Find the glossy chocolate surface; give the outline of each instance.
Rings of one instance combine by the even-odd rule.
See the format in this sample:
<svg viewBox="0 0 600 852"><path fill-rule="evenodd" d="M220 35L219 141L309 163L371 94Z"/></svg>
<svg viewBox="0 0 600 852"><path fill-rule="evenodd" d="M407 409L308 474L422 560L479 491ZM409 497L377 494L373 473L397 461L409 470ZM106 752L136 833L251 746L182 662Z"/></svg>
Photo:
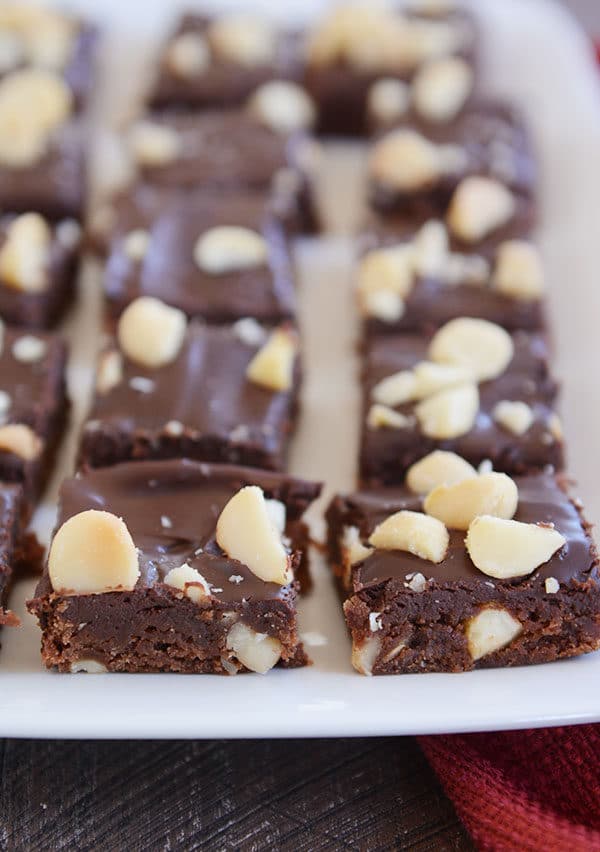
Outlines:
<svg viewBox="0 0 600 852"><path fill-rule="evenodd" d="M427 359L427 340L413 335L402 335L374 338L367 343L364 374L364 404L361 455L361 473L364 481L394 483L401 482L405 470L415 461L436 448L452 450L477 465L485 459L491 459L495 468L510 473L521 473L551 464L558 468L562 467L562 444L553 437L549 427L559 386L549 374L547 345L542 337L517 331L513 336L514 356L506 371L498 377L479 384L480 406L473 428L463 436L447 440L434 440L423 435L417 422L404 428L385 428L371 429L366 426L366 417L372 403L371 390L379 381L399 371L413 368L417 362ZM525 402L533 409L534 420L530 428L520 437L503 428L493 420L492 412L496 404L504 400ZM415 403L405 403L396 409L406 415L414 415Z"/></svg>
<svg viewBox="0 0 600 852"><path fill-rule="evenodd" d="M440 584L458 584L462 582L478 582L502 586L526 587L533 586L544 591L543 581L550 576L567 585L572 580L583 581L598 576L598 565L595 550L589 534L589 530L578 509L554 476L547 473L515 478L519 493L519 502L515 520L527 523L551 523L566 539L565 545L529 576L503 580L488 577L474 566L464 545L465 531L450 530L450 544L445 559L437 564L419 558L407 552L378 550L353 568L353 591L393 579L406 580L406 575L418 572ZM366 541L377 525L394 513L403 509L422 511L422 499L405 488L395 488L361 492L340 499L339 514L336 519L341 531L341 526L355 526L359 528L362 540Z"/></svg>
<svg viewBox="0 0 600 852"><path fill-rule="evenodd" d="M288 247L280 222L275 219L264 196L235 194L219 195L173 195L155 215L152 203L138 211L133 204L125 210L109 256L105 274L105 290L112 312L118 315L128 303L139 296L153 296L181 309L189 316L199 316L210 322L224 323L251 315L261 322L276 322L294 317L295 303L293 276ZM261 233L267 244L268 254L267 263L247 269L211 275L200 268L194 258L194 246L203 232L218 226L241 226ZM124 251L123 234L142 228L150 232L149 248L141 261L131 259Z"/></svg>
<svg viewBox="0 0 600 852"><path fill-rule="evenodd" d="M246 379L247 366L262 344L247 344L231 327L211 327L193 320L189 325L184 343L175 361L160 368L146 368L123 356L123 377L118 385L106 393L97 393L90 415L91 421L83 436L81 462L99 465L129 458L186 456L208 461L226 461L277 469L283 466L288 438L292 428L300 370L297 363L294 387L289 391L272 391ZM165 428L173 420L182 428L182 434L171 436ZM114 342L107 347L107 351L119 348ZM111 457L107 445L113 450Z"/></svg>
<svg viewBox="0 0 600 852"><path fill-rule="evenodd" d="M61 488L57 528L71 516L88 509L104 510L122 517L139 551L140 576L136 589L148 588L162 582L169 571L185 563L198 570L211 586L214 597L222 601L238 602L255 599L287 599L295 594L292 587L261 581L242 563L226 556L215 541L217 519L226 503L242 487L251 484L262 488L266 497L279 500L286 505L288 523L297 521L320 490L318 485L266 472L230 466L199 463L185 460L129 463L87 472L65 481ZM45 575L37 592L37 597L50 591L49 578ZM241 581L230 581L231 576L242 577Z"/></svg>

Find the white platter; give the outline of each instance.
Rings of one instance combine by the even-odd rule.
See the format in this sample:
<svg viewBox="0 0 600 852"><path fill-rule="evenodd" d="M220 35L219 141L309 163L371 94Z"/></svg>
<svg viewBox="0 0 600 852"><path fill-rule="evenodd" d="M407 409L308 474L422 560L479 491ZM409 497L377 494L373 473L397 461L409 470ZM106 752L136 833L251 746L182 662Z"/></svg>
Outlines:
<svg viewBox="0 0 600 852"><path fill-rule="evenodd" d="M545 666L444 675L363 678L353 672L340 608L324 566L315 555L316 590L301 606L301 624L315 665L299 671L273 671L267 676L96 675L74 676L44 672L39 659L39 630L22 605L33 589L32 581L19 582L10 603L25 621L22 630L4 630L0 662L0 736L115 738L203 738L356 736L454 732L600 721L600 654ZM600 428L599 319L600 92L587 42L559 6L540 0L481 0L476 5L483 18L486 38L485 72L489 88L513 98L526 108L541 161L542 219L541 237L548 265L558 373L566 380L562 406L570 452L570 467L592 520L600 519L600 456L596 440ZM351 240L340 236L298 245L307 378L302 421L293 452L292 472L327 481L325 500L336 490L351 488L356 450L357 396L353 342L355 327L350 290ZM82 0L72 4L115 30L106 47L107 82L100 102L110 106L111 121L126 111L130 94L123 82L139 80L151 41L157 38L177 4L158 0L133 3ZM74 347L69 379L78 417L84 412L99 314L98 271L90 267L84 277L79 308L66 329ZM359 152L351 147L336 147L326 155L326 205L357 213ZM74 442L73 433L50 493L35 518L35 526L45 538L53 522L56 485L69 470ZM289 15L323 4L302 2L279 4ZM110 146L107 134L99 134L99 160ZM315 533L323 534L315 511Z"/></svg>

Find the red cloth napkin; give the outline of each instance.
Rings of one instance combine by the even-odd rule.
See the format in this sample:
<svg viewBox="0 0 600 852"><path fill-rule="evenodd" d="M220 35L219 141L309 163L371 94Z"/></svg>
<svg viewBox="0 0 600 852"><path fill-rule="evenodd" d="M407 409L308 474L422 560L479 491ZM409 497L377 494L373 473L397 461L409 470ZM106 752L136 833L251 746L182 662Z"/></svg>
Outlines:
<svg viewBox="0 0 600 852"><path fill-rule="evenodd" d="M419 743L440 779L457 812L480 850L529 852L593 852L600 849L600 725L579 726L520 731L458 735L419 737Z"/></svg>

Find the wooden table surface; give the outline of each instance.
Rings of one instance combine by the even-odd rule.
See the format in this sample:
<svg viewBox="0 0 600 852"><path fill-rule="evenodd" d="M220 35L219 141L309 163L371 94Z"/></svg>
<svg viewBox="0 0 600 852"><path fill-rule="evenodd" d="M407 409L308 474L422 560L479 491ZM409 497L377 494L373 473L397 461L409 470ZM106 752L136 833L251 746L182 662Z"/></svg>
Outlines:
<svg viewBox="0 0 600 852"><path fill-rule="evenodd" d="M109 742L0 740L0 850L8 852L128 850L275 850L305 852L320 850L469 850L474 848L414 739L407 738L302 741ZM600 38L600 2L596 0L565 0L585 25Z"/></svg>

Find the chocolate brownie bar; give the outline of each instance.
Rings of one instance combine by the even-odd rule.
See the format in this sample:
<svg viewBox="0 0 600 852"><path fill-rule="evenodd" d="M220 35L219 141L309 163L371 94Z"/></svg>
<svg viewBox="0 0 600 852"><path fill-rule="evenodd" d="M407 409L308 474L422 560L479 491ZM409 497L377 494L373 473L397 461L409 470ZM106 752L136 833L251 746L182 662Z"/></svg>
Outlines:
<svg viewBox="0 0 600 852"><path fill-rule="evenodd" d="M378 81L407 82L429 61L450 57L461 58L470 68L474 65L477 39L476 25L471 13L457 7L446 11L406 10L402 12L381 4L354 3L339 6L315 26L308 39L305 78L305 85L318 107L318 133L337 135L364 135L368 129L368 105L373 87Z"/></svg>
<svg viewBox="0 0 600 852"><path fill-rule="evenodd" d="M34 211L55 220L67 217L81 219L85 196L84 131L83 120L74 115L74 98L64 78L47 70L30 68L11 72L0 78L0 208L6 212L16 213Z"/></svg>
<svg viewBox="0 0 600 852"><path fill-rule="evenodd" d="M476 466L488 458L497 470L519 474L551 465L560 470L563 463L563 446L560 423L553 406L559 388L549 372L547 344L541 336L518 332L511 335L499 326L481 319L457 318L439 329L430 340L414 335L383 336L367 341L364 368L364 400L360 468L362 482L371 485L401 483L408 467L433 449L453 450Z"/></svg>
<svg viewBox="0 0 600 852"><path fill-rule="evenodd" d="M203 15L188 13L183 15L161 51L158 74L150 96L151 108L178 107L188 109L233 107L242 105L256 88L273 79L298 79L300 75L300 55L297 35L280 32L266 19L244 14L229 14L211 18Z"/></svg>
<svg viewBox="0 0 600 852"><path fill-rule="evenodd" d="M149 223L147 210L132 209L126 233L122 223L112 244L105 271L105 290L111 315L118 316L129 303L140 296L154 296L182 310L190 317L199 316L211 323L228 323L251 315L261 322L273 324L293 317L295 312L294 282L289 249L281 224L274 215L265 196L233 194L214 195L195 193L173 196Z"/></svg>
<svg viewBox="0 0 600 852"><path fill-rule="evenodd" d="M3 3L0 8L0 77L14 70L29 67L48 69L62 76L72 92L77 108L85 105L89 97L94 80L95 55L98 36L97 28L89 23L58 10L20 1Z"/></svg>
<svg viewBox="0 0 600 852"><path fill-rule="evenodd" d="M68 408L65 381L66 347L63 341L55 335L38 332L34 335L18 329L3 327L0 359L0 481L22 483L27 507L25 515L29 515L37 498L41 493L51 472L55 453L67 422Z"/></svg>
<svg viewBox="0 0 600 852"><path fill-rule="evenodd" d="M438 220L430 220L418 229L406 234L392 234L389 229L376 228L362 235L357 280L358 305L368 334L403 331L427 333L456 317L467 316L490 320L510 330L540 331L544 328L544 273L539 252L532 242L521 238L502 241L493 248L489 245L474 245L468 252L457 250L445 224Z"/></svg>
<svg viewBox="0 0 600 852"><path fill-rule="evenodd" d="M344 613L352 636L354 668L365 675L441 671L461 672L475 668L532 664L578 655L600 647L600 577L597 554L579 503L568 496L563 480L541 473L511 480L503 474L487 473L480 475L453 454L435 453L408 477L412 487L430 494L424 499L408 487L376 490L335 497L328 509L329 554L345 600Z"/></svg>
<svg viewBox="0 0 600 852"><path fill-rule="evenodd" d="M67 219L55 224L50 223L37 213L26 213L18 216L5 216L0 219L0 317L8 323L34 329L51 327L62 317L73 298L79 256L78 249L81 231L77 222Z"/></svg>
<svg viewBox="0 0 600 852"><path fill-rule="evenodd" d="M287 666L304 665L307 661L297 634L295 571L307 542L300 518L320 490L318 485L262 471L179 460L127 463L108 469L98 469L65 481L61 489L58 525L50 548L48 565L28 609L38 617L42 631L42 656L46 665L66 672L97 671L219 673L234 674L241 670L266 671L278 663Z"/></svg>
<svg viewBox="0 0 600 852"><path fill-rule="evenodd" d="M236 193L249 191L272 194L279 213L290 229L314 230L317 226L317 215L313 203L312 185L318 164L319 150L314 141L301 132L282 132L285 128L277 126L277 117L290 110L281 109L281 96L275 93L275 108L267 90L266 95L253 102L247 110L206 111L199 114L189 114L170 112L156 113L133 124L129 136L130 153L140 182L169 189ZM287 98L292 98L294 114L299 112L301 122L303 109L288 91Z"/></svg>
<svg viewBox="0 0 600 852"><path fill-rule="evenodd" d="M100 357L94 402L81 441L80 464L98 467L130 460L186 457L211 462L224 462L280 471L285 463L289 439L295 419L300 378L297 333L287 325L269 331L249 317L230 327L214 327L192 320L188 324L184 314L152 299L133 301L120 318L117 338L109 341Z"/></svg>
<svg viewBox="0 0 600 852"><path fill-rule="evenodd" d="M380 136L373 145L369 157L369 201L378 214L421 223L431 218L445 218L455 238L468 247L492 234L499 240L530 233L535 221L536 164L526 129L518 112L506 104L493 102L477 104L461 112L453 122L442 124L404 123Z"/></svg>

